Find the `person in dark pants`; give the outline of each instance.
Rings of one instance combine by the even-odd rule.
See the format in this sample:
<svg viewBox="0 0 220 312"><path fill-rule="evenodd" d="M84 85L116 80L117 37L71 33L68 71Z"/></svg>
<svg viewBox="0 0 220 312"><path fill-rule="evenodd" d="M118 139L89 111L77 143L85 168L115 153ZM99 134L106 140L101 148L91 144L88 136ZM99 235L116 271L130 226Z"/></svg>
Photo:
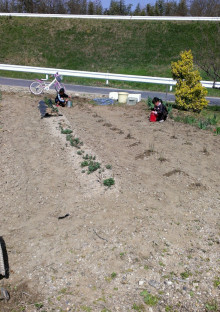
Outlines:
<svg viewBox="0 0 220 312"><path fill-rule="evenodd" d="M65 93L64 88L61 88L57 95L55 99L55 103L58 105L63 106L63 107L66 106L67 101L69 100L69 96L66 94Z"/></svg>
<svg viewBox="0 0 220 312"><path fill-rule="evenodd" d="M162 102L162 100L156 97L154 97L152 101L153 105L154 103L154 107L153 111L156 116L156 121L162 122L166 120L167 118L168 112L166 107Z"/></svg>

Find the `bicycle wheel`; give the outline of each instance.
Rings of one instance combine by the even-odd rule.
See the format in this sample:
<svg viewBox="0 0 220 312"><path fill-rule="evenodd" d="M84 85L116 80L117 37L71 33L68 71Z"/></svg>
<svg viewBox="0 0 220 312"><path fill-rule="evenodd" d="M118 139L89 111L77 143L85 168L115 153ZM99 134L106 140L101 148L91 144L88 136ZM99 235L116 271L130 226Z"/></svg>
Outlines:
<svg viewBox="0 0 220 312"><path fill-rule="evenodd" d="M5 276L5 264L4 260L2 246L0 241L0 276Z"/></svg>
<svg viewBox="0 0 220 312"><path fill-rule="evenodd" d="M64 85L64 84L61 83L57 84L59 83L55 84L55 89L58 93L62 87L63 88L65 93L66 89Z"/></svg>
<svg viewBox="0 0 220 312"><path fill-rule="evenodd" d="M32 93L36 95L38 95L42 93L44 89L44 86L41 82L35 81L33 82L32 82L29 88L31 92Z"/></svg>

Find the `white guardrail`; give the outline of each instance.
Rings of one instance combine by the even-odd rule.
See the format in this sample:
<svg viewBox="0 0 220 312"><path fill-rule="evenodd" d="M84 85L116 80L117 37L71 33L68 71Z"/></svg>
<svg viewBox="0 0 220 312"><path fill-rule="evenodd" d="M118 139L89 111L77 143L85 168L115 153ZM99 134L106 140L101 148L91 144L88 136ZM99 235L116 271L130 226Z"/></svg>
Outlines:
<svg viewBox="0 0 220 312"><path fill-rule="evenodd" d="M172 86L176 84L176 81L171 78L154 77L148 76L127 75L119 74L92 72L81 71L61 69L49 68L36 67L26 66L14 65L4 64L0 64L0 70L9 71L25 72L30 73L51 74L55 74L57 71L61 75L66 76L77 77L97 79L105 79L107 84L109 80L128 81L133 82L139 82L157 84L162 84ZM207 88L213 88L213 81L201 81L202 85ZM220 82L216 82L215 86L220 88Z"/></svg>
<svg viewBox="0 0 220 312"><path fill-rule="evenodd" d="M220 17L206 17L184 16L129 16L107 15L86 15L64 14L49 14L27 13L0 13L0 16L5 16L26 17L34 17L55 18L67 18L88 19L107 19L128 20L156 20L175 21L220 21Z"/></svg>

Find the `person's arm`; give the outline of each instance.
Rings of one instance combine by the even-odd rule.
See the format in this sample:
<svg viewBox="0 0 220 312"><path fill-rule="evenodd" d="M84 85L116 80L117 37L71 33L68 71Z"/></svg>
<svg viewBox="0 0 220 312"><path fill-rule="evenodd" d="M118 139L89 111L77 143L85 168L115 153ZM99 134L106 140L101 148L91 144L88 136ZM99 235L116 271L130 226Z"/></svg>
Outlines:
<svg viewBox="0 0 220 312"><path fill-rule="evenodd" d="M58 94L58 99L60 103L64 103L65 101L63 98L63 96L62 98L60 94Z"/></svg>

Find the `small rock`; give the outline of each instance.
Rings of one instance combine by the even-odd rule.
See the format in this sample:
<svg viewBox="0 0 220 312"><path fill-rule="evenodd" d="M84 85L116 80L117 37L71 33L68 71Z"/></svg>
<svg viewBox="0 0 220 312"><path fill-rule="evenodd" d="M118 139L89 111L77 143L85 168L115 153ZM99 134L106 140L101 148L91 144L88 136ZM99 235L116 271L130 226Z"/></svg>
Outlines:
<svg viewBox="0 0 220 312"><path fill-rule="evenodd" d="M167 282L166 280L166 284L169 286L171 286L173 283L172 282L168 280Z"/></svg>
<svg viewBox="0 0 220 312"><path fill-rule="evenodd" d="M197 283L193 283L193 287L198 287L200 285Z"/></svg>
<svg viewBox="0 0 220 312"><path fill-rule="evenodd" d="M143 286L144 282L145 281L140 281L138 282L139 286Z"/></svg>
<svg viewBox="0 0 220 312"><path fill-rule="evenodd" d="M157 281L153 280L150 280L148 283L149 285L155 288L159 288L160 286L160 285Z"/></svg>

